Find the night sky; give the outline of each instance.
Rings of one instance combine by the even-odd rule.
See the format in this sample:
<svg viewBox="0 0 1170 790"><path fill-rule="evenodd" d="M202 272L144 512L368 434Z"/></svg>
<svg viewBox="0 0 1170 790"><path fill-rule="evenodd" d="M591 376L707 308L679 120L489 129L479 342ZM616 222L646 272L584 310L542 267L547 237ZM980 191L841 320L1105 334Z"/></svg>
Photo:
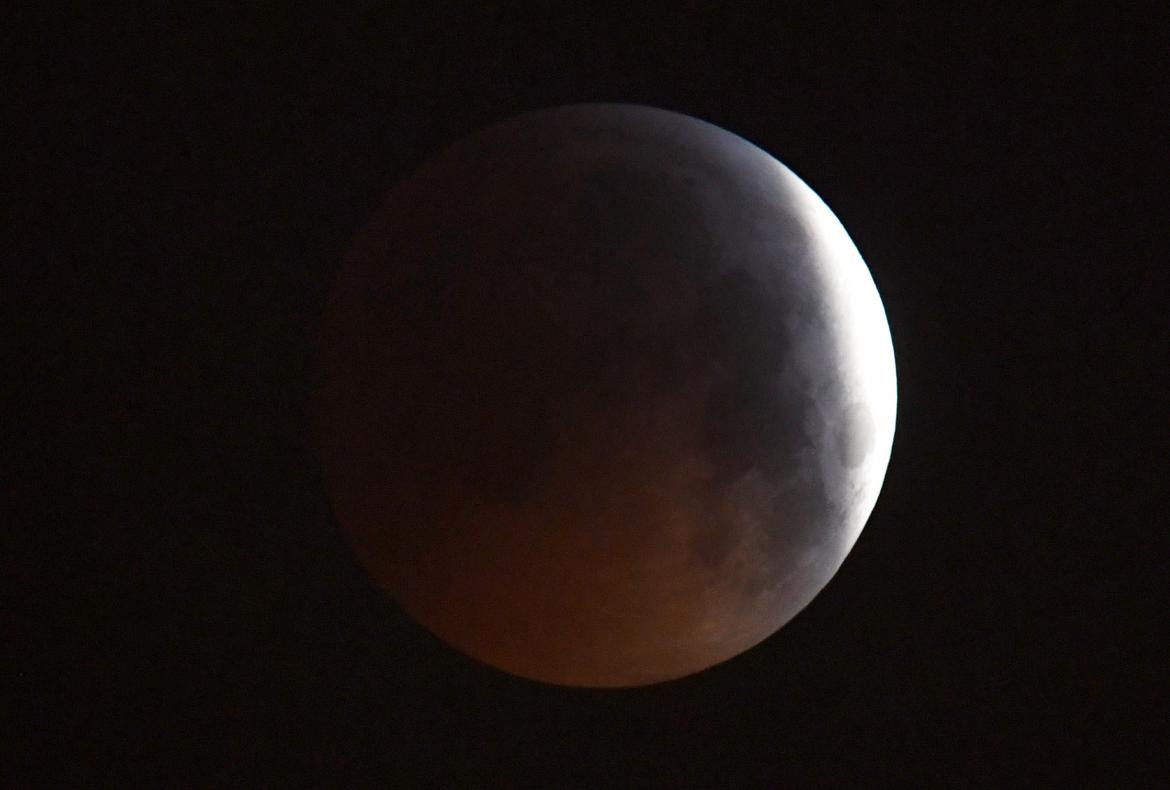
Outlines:
<svg viewBox="0 0 1170 790"><path fill-rule="evenodd" d="M277 15L231 9L123 16L46 10L11 13L0 32L0 245L5 346L3 511L4 621L8 686L2 779L10 786L728 787L1164 783L1166 622L1154 592L1165 580L1165 394L1159 383L1170 338L1164 213L1166 58L1140 13L1073 13L1071 4L1030 3L1007 14L943 4L785 4L764 14L687 2L607 16L583 3L574 12L518 13L486 2L463 14L374 2ZM579 101L639 102L698 116L743 136L784 161L825 199L854 238L884 298L898 360L899 414L893 456L878 507L842 570L813 603L769 641L711 671L659 686L613 692L558 688L509 677L456 654L414 624L368 582L341 538L325 496L309 430L310 338L342 252L392 184L456 138L523 110Z"/></svg>

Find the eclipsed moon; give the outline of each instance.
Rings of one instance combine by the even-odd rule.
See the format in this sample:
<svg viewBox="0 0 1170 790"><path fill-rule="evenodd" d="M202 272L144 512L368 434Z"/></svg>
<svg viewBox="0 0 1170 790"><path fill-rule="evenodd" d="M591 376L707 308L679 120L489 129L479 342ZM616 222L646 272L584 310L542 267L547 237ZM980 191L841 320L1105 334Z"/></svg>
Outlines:
<svg viewBox="0 0 1170 790"><path fill-rule="evenodd" d="M684 676L735 656L769 636L807 605L839 569L874 507L891 452L897 403L894 357L884 309L868 269L841 224L811 189L775 158L731 133L685 115L630 105L575 105L521 115L463 140L438 154L395 188L355 242L332 291L321 332L316 410L324 474L340 525L371 578L421 624L464 653L507 672L550 683L599 687L642 685Z"/></svg>

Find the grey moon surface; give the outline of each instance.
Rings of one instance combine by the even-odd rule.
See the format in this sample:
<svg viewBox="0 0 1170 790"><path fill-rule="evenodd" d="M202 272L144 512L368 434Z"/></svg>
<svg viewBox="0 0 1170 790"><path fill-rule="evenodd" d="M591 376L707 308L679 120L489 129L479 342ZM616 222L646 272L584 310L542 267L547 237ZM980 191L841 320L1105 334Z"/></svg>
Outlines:
<svg viewBox="0 0 1170 790"><path fill-rule="evenodd" d="M679 678L732 658L773 634L810 602L838 571L875 506L891 453L897 404L894 355L884 308L868 269L840 222L811 188L769 154L728 131L687 116L639 105L564 106L517 116L449 146L394 188L352 245L328 300L319 337L314 405L323 473L338 522L365 570L409 615L455 649L505 672L548 683L593 687L637 686Z"/></svg>

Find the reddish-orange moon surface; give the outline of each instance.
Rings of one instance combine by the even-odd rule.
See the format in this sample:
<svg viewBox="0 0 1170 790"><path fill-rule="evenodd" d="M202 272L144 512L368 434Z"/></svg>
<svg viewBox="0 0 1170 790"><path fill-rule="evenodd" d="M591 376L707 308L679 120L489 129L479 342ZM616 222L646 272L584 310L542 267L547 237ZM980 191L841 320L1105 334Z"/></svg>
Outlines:
<svg viewBox="0 0 1170 790"><path fill-rule="evenodd" d="M370 577L420 623L455 648L501 670L545 682L592 687L634 686L678 678L724 661L765 639L807 605L841 566L875 505L892 447L896 396L894 357L884 309L867 267L836 217L804 182L762 150L717 126L667 111L628 105L573 105L522 115L471 136L440 153L394 188L354 244L335 283L321 327L315 407L323 468L338 522Z"/></svg>

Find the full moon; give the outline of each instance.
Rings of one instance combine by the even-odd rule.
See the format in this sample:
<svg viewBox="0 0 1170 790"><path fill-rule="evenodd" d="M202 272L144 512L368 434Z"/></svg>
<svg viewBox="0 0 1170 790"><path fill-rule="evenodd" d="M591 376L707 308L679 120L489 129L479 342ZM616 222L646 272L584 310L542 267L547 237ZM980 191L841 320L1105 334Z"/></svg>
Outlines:
<svg viewBox="0 0 1170 790"><path fill-rule="evenodd" d="M598 104L552 108L504 121L448 147L395 187L355 241L335 282L320 328L315 407L322 468L338 522L365 570L409 615L454 648L500 670L546 683L593 687L637 686L679 678L732 658L773 634L811 601L842 565L875 505L891 453L897 404L894 354L884 308L868 269L840 222L809 186L766 152L728 131L685 115L641 106Z"/></svg>

